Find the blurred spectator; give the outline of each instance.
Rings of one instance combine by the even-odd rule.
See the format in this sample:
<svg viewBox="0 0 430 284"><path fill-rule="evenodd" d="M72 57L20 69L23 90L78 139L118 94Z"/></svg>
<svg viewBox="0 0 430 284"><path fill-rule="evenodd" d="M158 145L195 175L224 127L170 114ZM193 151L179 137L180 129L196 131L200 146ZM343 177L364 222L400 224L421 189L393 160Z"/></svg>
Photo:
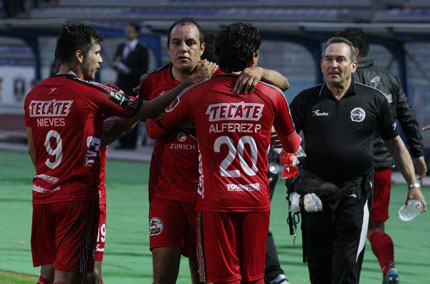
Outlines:
<svg viewBox="0 0 430 284"><path fill-rule="evenodd" d="M135 23L129 23L125 29L125 34L126 42L122 43L118 46L115 54L113 67L118 73L116 85L128 95L133 95L133 88L138 86L140 82L140 77L147 72L148 66L148 52L145 46L139 41L140 27ZM138 129L136 126L130 133L124 136L119 139L120 143L119 148L124 149L134 149L136 146L136 142L138 134Z"/></svg>

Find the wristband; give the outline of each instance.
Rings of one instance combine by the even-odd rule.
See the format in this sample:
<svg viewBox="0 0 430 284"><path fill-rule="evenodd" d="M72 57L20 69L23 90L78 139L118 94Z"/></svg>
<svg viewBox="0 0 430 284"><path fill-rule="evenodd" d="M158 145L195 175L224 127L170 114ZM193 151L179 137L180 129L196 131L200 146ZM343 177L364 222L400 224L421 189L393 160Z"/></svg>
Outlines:
<svg viewBox="0 0 430 284"><path fill-rule="evenodd" d="M414 183L409 185L409 189L416 188L420 188L421 187L419 183Z"/></svg>

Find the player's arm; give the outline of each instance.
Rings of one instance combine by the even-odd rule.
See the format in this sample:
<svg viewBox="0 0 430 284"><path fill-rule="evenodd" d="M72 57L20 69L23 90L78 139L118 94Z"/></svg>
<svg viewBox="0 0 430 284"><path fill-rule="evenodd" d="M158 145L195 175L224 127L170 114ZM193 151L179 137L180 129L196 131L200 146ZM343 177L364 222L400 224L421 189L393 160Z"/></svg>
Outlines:
<svg viewBox="0 0 430 284"><path fill-rule="evenodd" d="M210 78L217 68L217 65L213 63L206 60L201 60L196 66L190 76L183 82L179 85L160 96L149 101L144 101L140 110L141 121L144 121L148 118L154 118L163 112L165 108L169 106L180 92L187 87L193 84L199 83L206 80Z"/></svg>
<svg viewBox="0 0 430 284"><path fill-rule="evenodd" d="M168 107L181 91L195 82L191 81L187 81L182 83L160 96L149 101L143 101L140 109L139 110L138 115L141 121L145 121L148 118L154 118L163 112L166 107Z"/></svg>
<svg viewBox="0 0 430 284"><path fill-rule="evenodd" d="M134 114L134 116L130 118L116 117L112 117L105 119L103 124L102 143L102 147L108 145L117 139L124 135L128 133L137 125L140 120L138 116Z"/></svg>
<svg viewBox="0 0 430 284"><path fill-rule="evenodd" d="M118 117L113 117L105 120L104 122L102 140L102 146L106 146L122 136L130 132L136 125L140 121L144 121L148 118L158 116L177 96L183 89L192 84L192 82L185 82L172 89L161 96L149 101L142 101L140 107L135 115L130 118Z"/></svg>
<svg viewBox="0 0 430 284"><path fill-rule="evenodd" d="M282 144L282 147L286 152L291 153L295 153L299 150L301 142L301 138L300 137L295 130L291 130L293 131L289 133L284 133L280 132L276 129L278 137Z"/></svg>
<svg viewBox="0 0 430 284"><path fill-rule="evenodd" d="M162 114L155 119L148 119L146 122L146 126L147 134L150 138L154 139L159 138L165 135L169 132L184 120L192 120L192 109L196 104L201 94L197 92L193 92L194 88L192 86L190 89L186 89L179 95L179 99L175 103L169 110L169 111Z"/></svg>
<svg viewBox="0 0 430 284"><path fill-rule="evenodd" d="M275 112L274 127L277 133L277 135L282 144L283 149L287 152L294 153L298 151L301 143L301 138L296 132L286 99L283 94L279 93L275 102Z"/></svg>
<svg viewBox="0 0 430 284"><path fill-rule="evenodd" d="M410 185L415 185L414 187L409 189L407 196L406 204L411 200L420 200L423 204L423 212L427 212L427 208L425 198L420 188L416 178L414 168L411 157L405 145L398 134L395 138L384 141L387 147L394 160L397 167L402 174L409 186Z"/></svg>
<svg viewBox="0 0 430 284"><path fill-rule="evenodd" d="M421 189L417 181L414 168L411 157L404 143L400 137L397 130L396 123L393 117L388 104L388 101L380 96L376 97L381 100L379 103L379 108L377 120L378 130L388 149L397 167L402 174L407 183L409 184L409 187L405 204L409 203L410 200L416 199L423 202L423 213L427 210L425 199L421 191ZM410 185L414 185L412 188Z"/></svg>
<svg viewBox="0 0 430 284"><path fill-rule="evenodd" d="M192 85L192 81L188 81L181 84L162 95L152 100L148 101L142 101L140 107L135 115L129 118L119 117L113 117L108 119L104 121L102 140L102 146L105 146L111 143L117 139L131 131L136 125L140 121L144 121L149 118L153 117L157 117L172 102L182 90L191 85Z"/></svg>
<svg viewBox="0 0 430 284"><path fill-rule="evenodd" d="M234 88L234 92L247 94L253 92L258 82L263 81L270 84L275 85L283 91L285 91L290 88L290 85L288 79L278 72L274 70L266 69L259 66L252 66L244 69L240 74L235 84Z"/></svg>
<svg viewBox="0 0 430 284"><path fill-rule="evenodd" d="M36 169L36 150L34 144L33 136L32 134L32 130L30 127L26 127L26 130L28 142L28 152L32 161L33 164Z"/></svg>
<svg viewBox="0 0 430 284"><path fill-rule="evenodd" d="M415 116L415 114L408 100L406 95L400 85L400 81L397 77L393 77L394 82L393 85L397 87L393 92L397 97L397 108L396 110L397 118L401 125L406 138L406 142L409 147L411 155L415 170L421 180L427 173L427 167L425 162L423 148L422 137L419 131L419 126Z"/></svg>

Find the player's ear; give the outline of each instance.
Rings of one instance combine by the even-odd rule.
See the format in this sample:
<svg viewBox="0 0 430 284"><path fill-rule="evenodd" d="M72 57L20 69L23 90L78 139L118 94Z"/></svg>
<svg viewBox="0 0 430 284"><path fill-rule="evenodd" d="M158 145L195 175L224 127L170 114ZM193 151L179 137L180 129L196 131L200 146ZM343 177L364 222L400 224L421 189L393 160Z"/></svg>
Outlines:
<svg viewBox="0 0 430 284"><path fill-rule="evenodd" d="M251 66L256 66L258 64L259 52L257 51L255 52L253 52L251 59Z"/></svg>
<svg viewBox="0 0 430 284"><path fill-rule="evenodd" d="M358 64L358 62L356 61L354 61L351 66L352 68L351 69L351 73L353 73L357 70Z"/></svg>
<svg viewBox="0 0 430 284"><path fill-rule="evenodd" d="M206 43L202 43L200 47L200 55L201 57L206 47Z"/></svg>
<svg viewBox="0 0 430 284"><path fill-rule="evenodd" d="M356 56L359 57L360 57L360 50L356 47L355 46Z"/></svg>
<svg viewBox="0 0 430 284"><path fill-rule="evenodd" d="M78 49L78 50L75 51L75 59L81 64L83 63L84 59L84 55L83 51Z"/></svg>

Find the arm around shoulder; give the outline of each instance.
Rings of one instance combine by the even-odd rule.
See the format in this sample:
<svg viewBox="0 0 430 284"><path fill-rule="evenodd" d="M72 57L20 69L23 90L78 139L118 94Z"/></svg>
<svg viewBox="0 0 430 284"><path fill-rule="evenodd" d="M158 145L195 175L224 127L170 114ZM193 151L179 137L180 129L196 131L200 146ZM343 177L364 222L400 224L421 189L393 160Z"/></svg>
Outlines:
<svg viewBox="0 0 430 284"><path fill-rule="evenodd" d="M276 86L282 90L282 91L286 91L290 88L290 84L287 78L280 73L274 70L266 69L264 69L264 72L262 78L263 81Z"/></svg>
<svg viewBox="0 0 430 284"><path fill-rule="evenodd" d="M166 107L167 107L172 103L179 93L192 84L192 82L184 82L179 85L160 96L149 101L143 101L140 109L139 110L138 115L141 121L144 121L149 118L155 118L164 111Z"/></svg>

